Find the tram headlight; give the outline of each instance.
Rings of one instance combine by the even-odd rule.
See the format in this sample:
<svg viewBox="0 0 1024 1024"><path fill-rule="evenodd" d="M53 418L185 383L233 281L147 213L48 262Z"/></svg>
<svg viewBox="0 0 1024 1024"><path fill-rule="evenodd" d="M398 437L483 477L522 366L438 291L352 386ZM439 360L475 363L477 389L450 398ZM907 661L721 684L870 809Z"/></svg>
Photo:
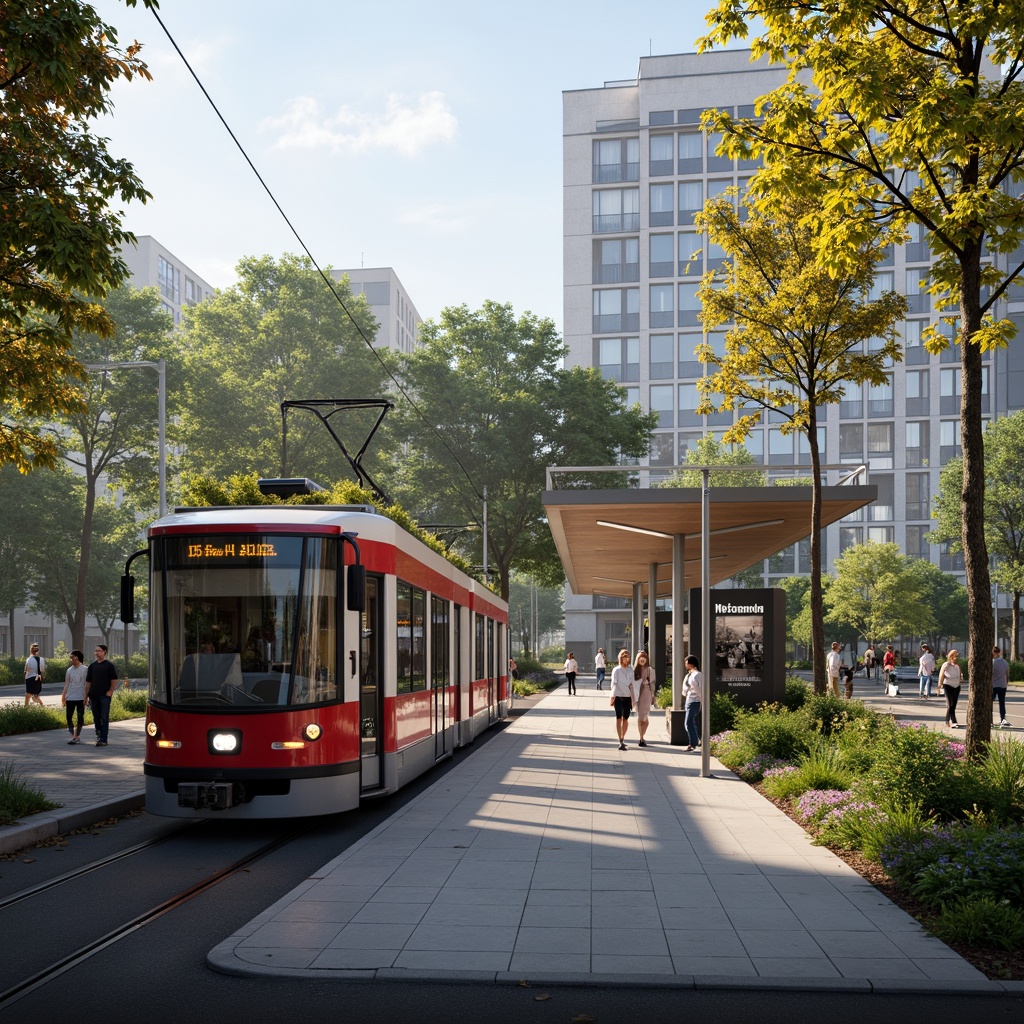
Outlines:
<svg viewBox="0 0 1024 1024"><path fill-rule="evenodd" d="M151 721L147 723L146 729L147 733L151 738L155 738L159 732L158 727L155 722Z"/></svg>
<svg viewBox="0 0 1024 1024"><path fill-rule="evenodd" d="M236 755L241 752L242 740L241 730L233 729L216 729L208 731L208 750L210 754L224 756Z"/></svg>
<svg viewBox="0 0 1024 1024"><path fill-rule="evenodd" d="M309 723L304 730L304 736L311 741L315 741L319 739L322 734L322 729L317 723Z"/></svg>

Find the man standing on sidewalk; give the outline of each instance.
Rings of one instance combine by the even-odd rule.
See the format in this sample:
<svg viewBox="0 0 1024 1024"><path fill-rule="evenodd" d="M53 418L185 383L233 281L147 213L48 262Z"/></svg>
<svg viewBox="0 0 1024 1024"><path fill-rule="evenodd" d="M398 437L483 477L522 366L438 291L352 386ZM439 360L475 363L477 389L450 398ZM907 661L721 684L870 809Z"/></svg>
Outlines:
<svg viewBox="0 0 1024 1024"><path fill-rule="evenodd" d="M839 699L839 683L841 663L841 645L837 642L833 642L829 653L826 657L826 671L829 685L834 696Z"/></svg>
<svg viewBox="0 0 1024 1024"><path fill-rule="evenodd" d="M117 675L115 666L107 660L107 646L99 643L94 650L96 660L89 665L86 676L88 687L88 699L93 715L97 736L96 747L106 747L107 743L111 699L117 683Z"/></svg>

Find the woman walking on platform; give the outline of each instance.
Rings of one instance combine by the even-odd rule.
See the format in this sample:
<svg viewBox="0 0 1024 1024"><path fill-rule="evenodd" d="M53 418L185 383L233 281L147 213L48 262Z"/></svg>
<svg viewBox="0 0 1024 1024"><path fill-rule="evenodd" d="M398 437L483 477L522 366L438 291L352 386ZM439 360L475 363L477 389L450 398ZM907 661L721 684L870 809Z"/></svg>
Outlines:
<svg viewBox="0 0 1024 1024"><path fill-rule="evenodd" d="M630 652L624 649L619 652L618 663L611 673L611 697L610 704L615 709L616 727L620 750L626 750L625 737L628 726L628 720L632 710L635 692L634 683L634 672L630 664Z"/></svg>
<svg viewBox="0 0 1024 1024"><path fill-rule="evenodd" d="M656 683L656 674L650 665L648 653L644 650L640 650L636 657L634 667L634 680L636 699L636 711L638 723L639 739L639 746L643 747L647 746L645 735L649 726L650 714Z"/></svg>
<svg viewBox="0 0 1024 1024"><path fill-rule="evenodd" d="M951 649L948 653L946 662L944 662L940 670L938 687L940 693L944 693L946 699L947 707L945 719L946 725L953 729L959 728L956 718L956 708L961 689L962 673L958 662L959 652L955 649Z"/></svg>

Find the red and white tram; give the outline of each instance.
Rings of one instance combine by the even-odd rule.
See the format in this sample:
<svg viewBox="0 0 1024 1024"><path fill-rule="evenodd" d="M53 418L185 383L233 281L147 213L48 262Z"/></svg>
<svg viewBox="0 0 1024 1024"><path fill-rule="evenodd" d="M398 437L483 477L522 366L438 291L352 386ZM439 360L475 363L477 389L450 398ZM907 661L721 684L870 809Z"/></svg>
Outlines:
<svg viewBox="0 0 1024 1024"><path fill-rule="evenodd" d="M151 672L145 765L147 811L165 816L271 818L331 813L355 807L364 796L393 792L508 713L507 607L498 597L370 506L280 506L179 509L149 527Z"/></svg>

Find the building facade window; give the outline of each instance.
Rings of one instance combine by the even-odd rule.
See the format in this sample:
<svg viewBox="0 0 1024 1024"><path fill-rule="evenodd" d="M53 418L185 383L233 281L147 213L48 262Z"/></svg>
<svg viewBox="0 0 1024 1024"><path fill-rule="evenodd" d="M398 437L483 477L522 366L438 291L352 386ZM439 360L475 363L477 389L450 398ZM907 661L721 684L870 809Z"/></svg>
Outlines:
<svg viewBox="0 0 1024 1024"><path fill-rule="evenodd" d="M915 525L907 525L906 532L905 552L908 557L929 560L931 553L931 546L926 537L931 527Z"/></svg>
<svg viewBox="0 0 1024 1024"><path fill-rule="evenodd" d="M614 232L634 231L639 229L639 188L634 188L597 190L593 194L593 234Z"/></svg>
<svg viewBox="0 0 1024 1024"><path fill-rule="evenodd" d="M635 382L639 380L639 337L629 338L601 338L596 342L597 352L597 364L603 378L620 382Z"/></svg>
<svg viewBox="0 0 1024 1024"><path fill-rule="evenodd" d="M651 385L649 389L650 401L650 411L658 414L658 428L674 428L675 385Z"/></svg>
<svg viewBox="0 0 1024 1024"><path fill-rule="evenodd" d="M929 376L928 371L912 371L908 370L905 375L906 403L906 415L928 415L930 411L929 406Z"/></svg>
<svg viewBox="0 0 1024 1024"><path fill-rule="evenodd" d="M697 213L703 209L704 201L703 184L700 180L692 182L680 182L678 188L679 203L678 208L678 221L680 225L693 223Z"/></svg>
<svg viewBox="0 0 1024 1024"><path fill-rule="evenodd" d="M940 379L940 394L939 413L945 415L954 415L960 412L961 394L961 372L959 367L955 368L944 368L939 371Z"/></svg>
<svg viewBox="0 0 1024 1024"><path fill-rule="evenodd" d="M678 136L678 171L679 175L699 174L703 173L703 162L704 134L699 132L681 132Z"/></svg>
<svg viewBox="0 0 1024 1024"><path fill-rule="evenodd" d="M906 295L909 313L931 313L931 296L924 289L928 284L928 270L924 268L907 268L906 273Z"/></svg>
<svg viewBox="0 0 1024 1024"><path fill-rule="evenodd" d="M628 138L626 139L609 139L593 140L593 183L605 183L639 180L639 138Z"/></svg>
<svg viewBox="0 0 1024 1024"><path fill-rule="evenodd" d="M905 478L906 492L906 520L927 520L930 516L930 473L908 473Z"/></svg>
<svg viewBox="0 0 1024 1024"><path fill-rule="evenodd" d="M940 422L939 428L940 438L940 465L944 465L949 459L957 457L962 454L960 443L961 435L959 420L945 420Z"/></svg>
<svg viewBox="0 0 1024 1024"><path fill-rule="evenodd" d="M701 304L697 296L699 282L688 282L678 284L678 323L679 327L699 326Z"/></svg>
<svg viewBox="0 0 1024 1024"><path fill-rule="evenodd" d="M877 385L869 385L868 394L868 417L894 416L893 386L891 376L884 383Z"/></svg>
<svg viewBox="0 0 1024 1024"><path fill-rule="evenodd" d="M651 234L649 238L649 273L651 277L675 277L675 236L671 234Z"/></svg>
<svg viewBox="0 0 1024 1024"><path fill-rule="evenodd" d="M639 254L639 238L627 238L625 239L603 239L594 241L594 264L593 284L610 284L640 281Z"/></svg>
<svg viewBox="0 0 1024 1024"><path fill-rule="evenodd" d="M674 327L674 294L675 286L670 284L649 285L650 295L649 326L654 328Z"/></svg>
<svg viewBox="0 0 1024 1024"><path fill-rule="evenodd" d="M929 448L929 422L906 422L905 427L905 456L907 468L926 467L930 465Z"/></svg>
<svg viewBox="0 0 1024 1024"><path fill-rule="evenodd" d="M671 379L674 375L675 353L675 340L672 334L665 335L651 335L649 341L649 375L651 379Z"/></svg>
<svg viewBox="0 0 1024 1024"><path fill-rule="evenodd" d="M651 184L649 188L649 227L671 226L675 224L675 186L671 184Z"/></svg>
<svg viewBox="0 0 1024 1024"><path fill-rule="evenodd" d="M597 334L621 331L639 331L639 289L632 288L595 290L593 300L593 333Z"/></svg>
<svg viewBox="0 0 1024 1024"><path fill-rule="evenodd" d="M672 175L674 171L674 135L651 135L649 141L650 176L657 176Z"/></svg>

